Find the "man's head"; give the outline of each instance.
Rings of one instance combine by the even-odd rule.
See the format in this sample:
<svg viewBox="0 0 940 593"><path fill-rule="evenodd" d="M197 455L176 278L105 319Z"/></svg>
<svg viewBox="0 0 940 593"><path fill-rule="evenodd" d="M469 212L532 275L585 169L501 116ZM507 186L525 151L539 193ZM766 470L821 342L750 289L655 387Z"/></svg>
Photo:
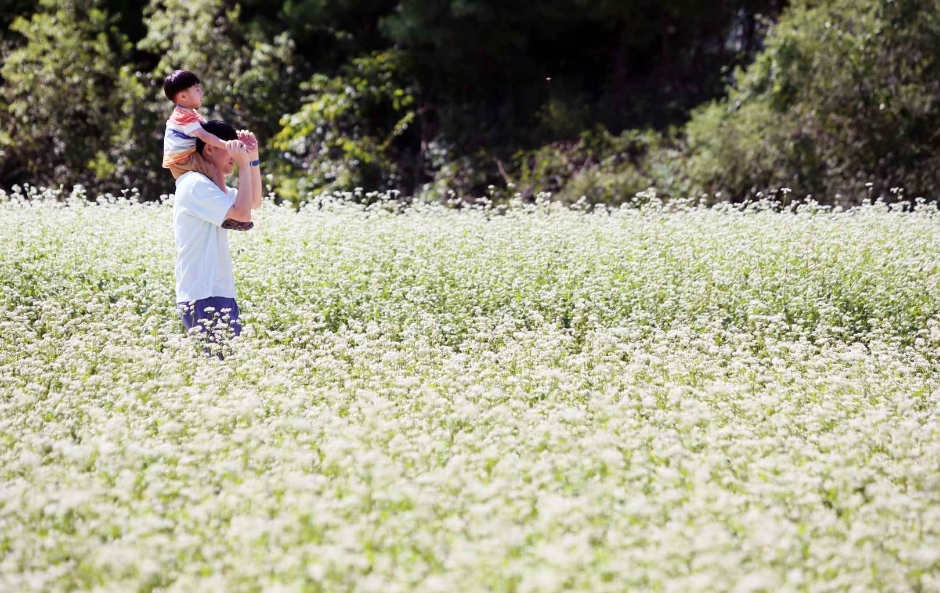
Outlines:
<svg viewBox="0 0 940 593"><path fill-rule="evenodd" d="M191 72L183 70L176 70L168 75L164 81L164 91L167 98L177 104L190 109L194 109L201 106L203 97L203 93L199 78Z"/></svg>
<svg viewBox="0 0 940 593"><path fill-rule="evenodd" d="M196 150L204 159L225 174L231 173L235 165L235 161L231 154L227 150L208 145L197 137L196 142ZM202 127L205 131L216 136L221 140L225 141L238 139L237 133L234 127L224 121L218 120L207 121Z"/></svg>

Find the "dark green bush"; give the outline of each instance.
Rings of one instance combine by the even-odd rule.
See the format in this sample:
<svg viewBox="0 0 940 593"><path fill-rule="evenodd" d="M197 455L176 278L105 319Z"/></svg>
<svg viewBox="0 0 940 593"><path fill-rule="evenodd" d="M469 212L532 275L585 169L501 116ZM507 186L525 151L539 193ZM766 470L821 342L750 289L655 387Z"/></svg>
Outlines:
<svg viewBox="0 0 940 593"><path fill-rule="evenodd" d="M38 11L29 18L19 17L11 23L11 30L23 40L5 59L0 74L4 83L0 103L8 116L0 120L0 148L5 176L26 179L35 184L87 184L116 173L116 163L108 159L108 151L121 136L123 128L131 128L135 109L133 102L141 97L141 88L133 72L122 64L131 49L128 40L115 26L116 20L94 0L40 1Z"/></svg>
<svg viewBox="0 0 940 593"><path fill-rule="evenodd" d="M290 200L296 201L327 192L353 192L356 188L387 190L413 188L415 176L420 174L421 155L416 153L415 142L400 141L421 126L415 107L415 89L403 74L399 55L392 50L355 59L335 78L318 73L300 87L306 94L299 110L282 118L281 127L273 146L284 153L286 161L281 168L282 175L281 194Z"/></svg>
<svg viewBox="0 0 940 593"><path fill-rule="evenodd" d="M696 110L686 128L687 158L684 169L692 189L710 193L723 191L728 198L739 199L769 188L791 187L796 196L808 194L823 202L855 203L870 193L887 195L892 186L906 187L908 195L937 196L940 191L940 8L938 0L899 0L810 2L802 0L793 5L770 32L764 49L752 66L738 73L727 97Z"/></svg>

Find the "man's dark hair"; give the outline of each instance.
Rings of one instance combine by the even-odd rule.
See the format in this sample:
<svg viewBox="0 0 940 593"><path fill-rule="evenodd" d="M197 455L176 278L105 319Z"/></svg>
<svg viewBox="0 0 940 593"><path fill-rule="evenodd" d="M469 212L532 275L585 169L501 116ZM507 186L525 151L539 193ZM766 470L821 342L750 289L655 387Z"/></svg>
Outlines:
<svg viewBox="0 0 940 593"><path fill-rule="evenodd" d="M199 78L191 72L183 70L176 70L166 76L164 83L164 90L165 94L169 100L174 101L177 94L197 84L201 84Z"/></svg>
<svg viewBox="0 0 940 593"><path fill-rule="evenodd" d="M226 122L221 120L211 120L202 125L203 130L218 137L221 140L225 141L238 139L236 129ZM196 138L196 150L201 156L206 145L201 139Z"/></svg>

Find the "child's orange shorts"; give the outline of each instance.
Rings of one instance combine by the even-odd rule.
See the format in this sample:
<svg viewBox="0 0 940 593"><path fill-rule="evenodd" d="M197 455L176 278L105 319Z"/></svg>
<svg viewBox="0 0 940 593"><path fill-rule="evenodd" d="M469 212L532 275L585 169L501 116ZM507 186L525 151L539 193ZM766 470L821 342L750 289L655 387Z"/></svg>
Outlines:
<svg viewBox="0 0 940 593"><path fill-rule="evenodd" d="M215 167L203 159L203 157L197 152L192 152L186 159L166 166L170 170L173 175L174 179L177 179L183 174L190 171L195 171L203 174L212 180L215 172Z"/></svg>

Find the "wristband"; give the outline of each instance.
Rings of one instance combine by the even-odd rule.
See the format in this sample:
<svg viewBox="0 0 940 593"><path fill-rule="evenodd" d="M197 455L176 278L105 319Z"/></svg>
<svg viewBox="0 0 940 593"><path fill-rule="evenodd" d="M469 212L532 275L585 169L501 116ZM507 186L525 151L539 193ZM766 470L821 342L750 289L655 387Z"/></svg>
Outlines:
<svg viewBox="0 0 940 593"><path fill-rule="evenodd" d="M250 162L250 166L259 166L261 161L259 159L255 160Z"/></svg>

